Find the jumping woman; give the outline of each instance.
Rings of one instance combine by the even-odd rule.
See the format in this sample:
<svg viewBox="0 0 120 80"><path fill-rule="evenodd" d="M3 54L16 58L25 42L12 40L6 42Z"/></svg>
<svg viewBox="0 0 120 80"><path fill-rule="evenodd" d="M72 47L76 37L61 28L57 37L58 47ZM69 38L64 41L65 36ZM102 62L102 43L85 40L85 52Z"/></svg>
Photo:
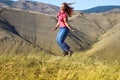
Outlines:
<svg viewBox="0 0 120 80"><path fill-rule="evenodd" d="M60 6L60 11L59 11L57 16L58 20L57 24L56 25L52 30L55 31L59 26L59 29L56 39L57 44L59 45L63 52L63 54L64 56L69 55L71 56L73 52L70 48L71 47L64 42L66 38L68 33L69 33L69 31L73 32L76 31L72 29L68 22L68 17L71 17L73 12L73 7L72 9L69 5L71 4L66 3L62 3L61 8Z"/></svg>

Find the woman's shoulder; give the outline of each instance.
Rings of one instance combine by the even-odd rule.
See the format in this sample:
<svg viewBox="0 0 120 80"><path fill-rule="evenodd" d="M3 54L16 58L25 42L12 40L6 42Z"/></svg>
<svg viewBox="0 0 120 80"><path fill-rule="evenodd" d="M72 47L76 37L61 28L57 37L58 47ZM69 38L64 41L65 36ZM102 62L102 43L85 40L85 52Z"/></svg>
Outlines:
<svg viewBox="0 0 120 80"><path fill-rule="evenodd" d="M60 11L56 14L58 15L65 14L67 15L67 12L65 11Z"/></svg>
<svg viewBox="0 0 120 80"><path fill-rule="evenodd" d="M67 15L69 14L65 11L64 14Z"/></svg>
<svg viewBox="0 0 120 80"><path fill-rule="evenodd" d="M64 17L68 17L68 13L65 11L63 14Z"/></svg>
<svg viewBox="0 0 120 80"><path fill-rule="evenodd" d="M63 17L67 17L68 15L69 14L65 11L59 11L57 15L58 18L61 14Z"/></svg>

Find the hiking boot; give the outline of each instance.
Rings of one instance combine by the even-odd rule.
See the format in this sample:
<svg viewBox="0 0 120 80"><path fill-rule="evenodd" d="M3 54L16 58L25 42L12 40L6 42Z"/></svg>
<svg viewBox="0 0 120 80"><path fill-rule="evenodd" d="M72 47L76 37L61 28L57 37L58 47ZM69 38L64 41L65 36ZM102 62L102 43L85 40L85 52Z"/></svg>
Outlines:
<svg viewBox="0 0 120 80"><path fill-rule="evenodd" d="M67 52L69 55L70 56L74 53L72 52L74 51L70 50Z"/></svg>
<svg viewBox="0 0 120 80"><path fill-rule="evenodd" d="M63 57L64 56L68 55L68 52L64 51L63 53Z"/></svg>

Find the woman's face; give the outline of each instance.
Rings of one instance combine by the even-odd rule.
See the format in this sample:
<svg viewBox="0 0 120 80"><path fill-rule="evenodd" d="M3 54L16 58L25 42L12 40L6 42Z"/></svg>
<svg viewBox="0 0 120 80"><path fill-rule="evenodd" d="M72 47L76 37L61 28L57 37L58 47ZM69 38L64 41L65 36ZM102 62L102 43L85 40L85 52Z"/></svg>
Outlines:
<svg viewBox="0 0 120 80"><path fill-rule="evenodd" d="M63 3L60 8L60 9L64 11L65 9L65 7Z"/></svg>

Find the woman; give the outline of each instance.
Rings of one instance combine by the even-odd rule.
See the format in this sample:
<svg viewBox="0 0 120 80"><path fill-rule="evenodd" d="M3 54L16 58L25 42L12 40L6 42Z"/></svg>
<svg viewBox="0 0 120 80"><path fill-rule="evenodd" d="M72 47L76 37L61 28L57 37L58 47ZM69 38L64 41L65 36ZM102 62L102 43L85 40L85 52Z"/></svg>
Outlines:
<svg viewBox="0 0 120 80"><path fill-rule="evenodd" d="M73 8L70 7L68 3L62 3L61 8L60 6L60 11L59 11L57 16L58 20L57 24L56 25L53 29L54 32L59 26L59 31L57 35L56 41L58 45L59 45L63 52L64 56L69 54L71 56L73 52L69 49L71 48L63 41L66 39L67 35L69 32L70 31L74 32L74 31L71 27L68 22L68 16L71 17L73 12Z"/></svg>

